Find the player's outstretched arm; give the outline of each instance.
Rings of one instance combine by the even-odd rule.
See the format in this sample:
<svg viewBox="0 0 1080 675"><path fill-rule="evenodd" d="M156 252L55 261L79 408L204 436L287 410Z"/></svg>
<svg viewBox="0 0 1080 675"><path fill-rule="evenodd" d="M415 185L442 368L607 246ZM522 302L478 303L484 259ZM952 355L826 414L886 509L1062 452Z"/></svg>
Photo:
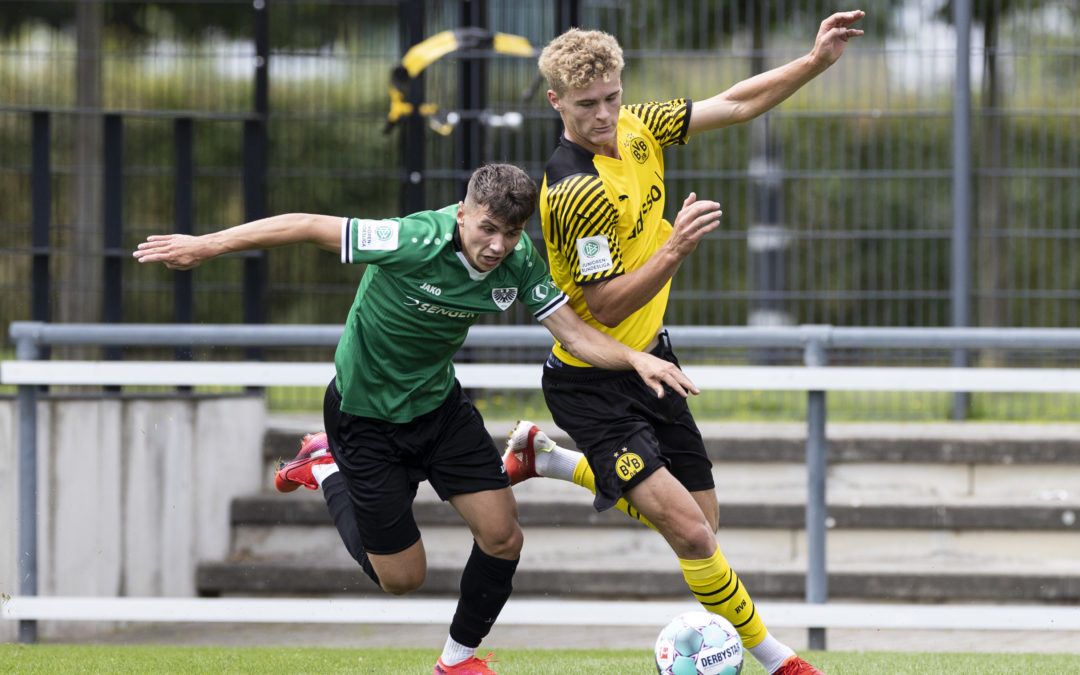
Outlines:
<svg viewBox="0 0 1080 675"><path fill-rule="evenodd" d="M739 82L720 94L693 104L688 130L689 134L723 127L747 121L775 107L816 76L827 69L840 58L849 39L863 35L864 31L851 26L866 15L861 9L833 14L820 24L814 45L810 53L786 64Z"/></svg>
<svg viewBox="0 0 1080 675"><path fill-rule="evenodd" d="M659 397L663 397L665 384L684 397L691 393L698 394L699 390L683 371L673 364L650 354L634 350L585 323L568 304L565 304L541 322L559 341L574 356L597 367L613 370L636 370L648 386L654 390Z"/></svg>
<svg viewBox="0 0 1080 675"><path fill-rule="evenodd" d="M193 268L207 260L230 252L278 247L294 243L309 242L329 251L340 251L342 217L297 213L280 215L254 221L220 231L199 236L175 234L165 235L151 235L132 254L140 263L161 262L171 269L184 270Z"/></svg>

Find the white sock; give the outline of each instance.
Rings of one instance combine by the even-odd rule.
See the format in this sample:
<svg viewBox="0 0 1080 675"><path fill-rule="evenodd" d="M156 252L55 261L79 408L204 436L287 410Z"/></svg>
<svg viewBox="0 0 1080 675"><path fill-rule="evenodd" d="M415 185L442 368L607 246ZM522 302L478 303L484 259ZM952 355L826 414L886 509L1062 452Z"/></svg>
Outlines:
<svg viewBox="0 0 1080 675"><path fill-rule="evenodd" d="M548 451L539 451L534 453L536 472L542 476L572 482L578 462L584 457L582 453L555 445Z"/></svg>
<svg viewBox="0 0 1080 675"><path fill-rule="evenodd" d="M759 644L752 648L747 649L754 657L765 669L767 673L773 673L789 658L796 654L791 648L779 641L770 634L767 633L765 638Z"/></svg>
<svg viewBox="0 0 1080 675"><path fill-rule="evenodd" d="M326 478L339 470L335 461L330 463L322 464L318 464L311 467L312 476L321 488L323 482Z"/></svg>
<svg viewBox="0 0 1080 675"><path fill-rule="evenodd" d="M474 656L477 649L476 647L468 647L457 642L448 636L440 658L443 663L448 666L455 665L464 661Z"/></svg>

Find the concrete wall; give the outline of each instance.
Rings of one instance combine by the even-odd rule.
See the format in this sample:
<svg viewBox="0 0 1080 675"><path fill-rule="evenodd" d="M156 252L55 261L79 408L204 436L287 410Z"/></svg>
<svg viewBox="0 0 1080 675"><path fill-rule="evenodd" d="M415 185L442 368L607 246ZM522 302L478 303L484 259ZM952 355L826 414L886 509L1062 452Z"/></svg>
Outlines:
<svg viewBox="0 0 1080 675"><path fill-rule="evenodd" d="M262 448L266 419L265 403L258 397L134 399L54 398L38 405L38 594L54 596L193 596L196 566L200 560L221 560L228 554L230 533L229 511L232 498L261 490ZM0 594L18 595L18 418L14 400L0 400ZM38 633L43 638L71 636L109 628L98 622L41 622ZM0 642L17 639L17 622L0 621Z"/></svg>

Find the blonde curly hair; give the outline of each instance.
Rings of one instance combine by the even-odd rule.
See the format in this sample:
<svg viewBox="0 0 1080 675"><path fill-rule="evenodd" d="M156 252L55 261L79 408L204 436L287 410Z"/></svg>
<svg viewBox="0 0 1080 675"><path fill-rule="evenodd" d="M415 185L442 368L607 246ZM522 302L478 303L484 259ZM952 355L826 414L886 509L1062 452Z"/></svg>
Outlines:
<svg viewBox="0 0 1080 675"><path fill-rule="evenodd" d="M587 87L600 78L607 82L620 76L624 63L622 50L615 37L602 31L572 28L551 41L543 50L539 58L538 65L550 88L561 96L571 89L578 89Z"/></svg>

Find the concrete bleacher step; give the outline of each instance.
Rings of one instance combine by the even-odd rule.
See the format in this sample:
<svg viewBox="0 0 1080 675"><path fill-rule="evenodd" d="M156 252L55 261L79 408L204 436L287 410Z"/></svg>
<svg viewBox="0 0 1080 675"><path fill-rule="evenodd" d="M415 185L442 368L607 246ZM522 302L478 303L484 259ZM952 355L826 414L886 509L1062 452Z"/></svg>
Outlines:
<svg viewBox="0 0 1080 675"><path fill-rule="evenodd" d="M858 600L1079 602L1080 596L1080 444L1075 443L1078 427L934 425L836 425L829 428L828 529L829 598ZM703 425L721 500L720 546L756 597L799 599L804 593L806 558L804 528L805 442L801 425ZM660 536L618 512L596 513L585 490L560 480L534 479L514 487L527 540L515 582L516 594L569 594L602 597L684 597L686 589L674 557ZM379 594L344 550L319 495L305 490L285 496L274 492L266 480L267 492L234 500L232 511L233 546L228 560L205 562L198 569L197 587L203 595L258 594L291 595ZM422 485L415 508L431 568L421 593L455 596L460 572L471 543L467 529L453 510ZM274 460L292 458L304 433L319 429L317 421L306 419L267 432L264 456L270 476ZM499 447L513 421L489 425ZM563 445L574 446L549 423L549 434Z"/></svg>
<svg viewBox="0 0 1080 675"><path fill-rule="evenodd" d="M902 569L870 571L830 570L828 577L829 599L928 602L1011 602L1075 604L1080 600L1080 581L1073 574L1037 574L972 570L919 572ZM204 597L237 595L298 596L379 596L383 595L355 564L312 564L307 561L241 561L204 563L198 570L198 591ZM515 596L526 596L619 599L675 599L687 597L686 584L674 563L666 570L608 569L582 570L519 568L514 579ZM744 583L758 599L801 599L805 593L805 574L797 570L763 570L743 568L737 570ZM456 596L459 590L461 566L431 565L420 593L426 596Z"/></svg>
<svg viewBox="0 0 1080 675"><path fill-rule="evenodd" d="M833 424L828 427L828 493L831 501L858 503L889 501L976 499L1005 502L1042 501L1080 504L1080 425L966 424ZM713 466L719 495L742 499L764 491L788 494L789 501L804 502L806 493L805 426L790 423L768 424L702 423L701 428ZM294 458L303 434L322 428L318 419L311 416L289 420L267 431L263 450L269 491L277 461ZM489 422L489 430L498 448L502 448L513 420ZM567 448L577 448L571 440L549 421L538 421L552 439ZM515 488L515 492L531 489L532 481Z"/></svg>
<svg viewBox="0 0 1080 675"><path fill-rule="evenodd" d="M876 505L867 506L829 505L829 541L830 597L933 601L954 600L1039 600L1065 602L1080 601L1080 579L1075 575L1080 546L1073 510L1063 505ZM618 512L595 513L587 498L577 502L520 500L519 514L527 539L515 585L520 593L584 593L600 597L665 597L685 590L675 560L660 536ZM233 553L229 560L200 565L197 586L204 595L239 593L325 594L376 592L343 550L320 497L313 495L256 495L235 500L232 511ZM721 505L722 519L739 527L722 526L718 537L727 555L748 584L764 597L799 597L804 591L805 552L801 547L805 511L801 504L743 503ZM467 530L450 506L420 496L414 508L432 567L423 593L453 594L470 542Z"/></svg>

